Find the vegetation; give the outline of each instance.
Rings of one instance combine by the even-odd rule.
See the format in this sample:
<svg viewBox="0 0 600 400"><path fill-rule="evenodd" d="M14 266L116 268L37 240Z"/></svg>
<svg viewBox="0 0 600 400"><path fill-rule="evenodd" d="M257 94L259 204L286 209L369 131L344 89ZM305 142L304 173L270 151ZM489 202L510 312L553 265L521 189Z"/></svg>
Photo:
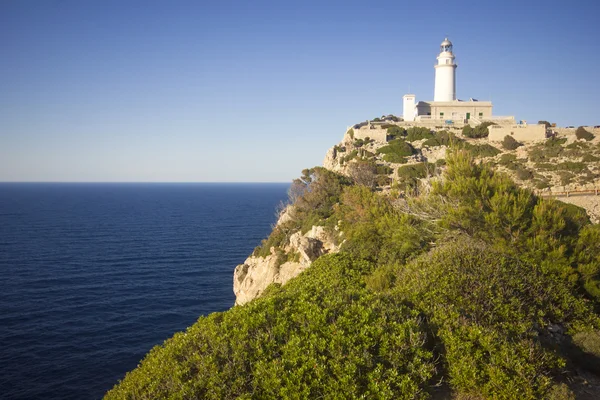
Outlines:
<svg viewBox="0 0 600 400"><path fill-rule="evenodd" d="M578 140L579 139L583 139L587 141L593 140L594 136L591 132L587 131L584 127L580 126L581 127L578 127L575 133Z"/></svg>
<svg viewBox="0 0 600 400"><path fill-rule="evenodd" d="M481 138L488 137L489 133L488 126L496 124L488 121L480 124L473 128L469 125L465 125L462 131L463 136L470 138Z"/></svg>
<svg viewBox="0 0 600 400"><path fill-rule="evenodd" d="M434 134L430 131L430 129L423 127L412 127L407 130L406 141L411 142L418 140L434 138Z"/></svg>
<svg viewBox="0 0 600 400"><path fill-rule="evenodd" d="M427 176L432 176L435 170L435 164L429 163L418 163L420 164L415 164L399 167L397 173L399 186L410 190L414 190L418 185L419 179L429 177Z"/></svg>
<svg viewBox="0 0 600 400"><path fill-rule="evenodd" d="M433 147L442 145L449 146L453 144L457 144L463 140L457 138L454 134L444 130L440 131L434 132L434 137L425 141L423 144L425 146Z"/></svg>
<svg viewBox="0 0 600 400"><path fill-rule="evenodd" d="M334 227L343 233L340 254L322 256L309 269L283 286L272 285L260 298L231 310L200 318L196 324L157 347L107 395L107 399L192 398L220 399L337 398L417 399L426 398L491 399L573 398L578 367L600 374L600 321L596 311L600 305L600 225L591 225L583 209L557 201L543 199L516 185L507 175L494 172L488 164L475 164L473 152L466 147L449 152L443 177L433 180L430 193L400 200L377 193L372 186L358 183L322 168L306 169L290 190L294 218L276 228L258 252L270 245L279 246L289 232L317 224ZM425 163L399 167L397 179L409 182L431 174L435 166ZM393 154L407 142L397 139L382 154ZM515 156L503 155L499 163L520 165ZM366 163L372 174L378 175L375 163Z"/></svg>
<svg viewBox="0 0 600 400"><path fill-rule="evenodd" d="M393 140L394 139L406 136L406 131L402 128L396 125L392 125L387 128L387 135L389 140Z"/></svg>
<svg viewBox="0 0 600 400"><path fill-rule="evenodd" d="M361 160L350 164L348 170L348 174L355 184L369 187L373 189L378 186L385 186L390 183L390 179L388 175L392 174L392 169L386 166L376 164L373 160L369 159L370 160Z"/></svg>
<svg viewBox="0 0 600 400"><path fill-rule="evenodd" d="M410 156L416 153L416 151L411 144L401 139L394 139L385 146L378 149L377 152L384 155L383 157L384 161L395 163L406 163L406 157Z"/></svg>
<svg viewBox="0 0 600 400"><path fill-rule="evenodd" d="M462 142L457 147L465 150L471 154L474 157L482 158L493 157L501 153L501 151L494 147L488 144L474 145L466 142Z"/></svg>
<svg viewBox="0 0 600 400"><path fill-rule="evenodd" d="M568 140L565 138L558 139L552 138L547 140L543 143L533 146L529 153L529 157L531 161L536 162L540 162L549 161L554 158L561 156L564 151L563 145Z"/></svg>
<svg viewBox="0 0 600 400"><path fill-rule="evenodd" d="M355 139L353 143L354 146L357 147L362 147L362 146L373 142L374 140L368 137L365 137L365 139Z"/></svg>
<svg viewBox="0 0 600 400"><path fill-rule="evenodd" d="M502 143L502 147L507 150L515 150L522 145L522 144L515 140L512 136L506 135L503 140Z"/></svg>

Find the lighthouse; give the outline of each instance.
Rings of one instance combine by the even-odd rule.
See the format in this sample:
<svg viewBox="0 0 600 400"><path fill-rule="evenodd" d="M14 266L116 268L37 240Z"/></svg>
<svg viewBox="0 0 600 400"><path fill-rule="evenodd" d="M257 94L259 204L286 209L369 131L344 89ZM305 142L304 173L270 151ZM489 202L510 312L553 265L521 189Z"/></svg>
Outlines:
<svg viewBox="0 0 600 400"><path fill-rule="evenodd" d="M457 65L454 63L455 57L452 51L453 47L452 42L445 38L440 47L440 53L437 57L437 65L435 65L435 75L434 98L434 102L448 102L456 100L456 93L455 72Z"/></svg>
<svg viewBox="0 0 600 400"><path fill-rule="evenodd" d="M437 63L434 68L435 72L434 101L416 101L416 94L407 94L403 96L403 119L408 123L417 122L422 123L428 123L435 127L443 124L468 123L473 119L474 123L492 119L492 103L488 101L482 101L472 98L468 100L457 100L456 93L455 72L457 67L453 50L452 42L445 38L440 47L440 52L437 58ZM510 123L514 123L514 117L508 117L504 119ZM494 118L496 122L500 118Z"/></svg>

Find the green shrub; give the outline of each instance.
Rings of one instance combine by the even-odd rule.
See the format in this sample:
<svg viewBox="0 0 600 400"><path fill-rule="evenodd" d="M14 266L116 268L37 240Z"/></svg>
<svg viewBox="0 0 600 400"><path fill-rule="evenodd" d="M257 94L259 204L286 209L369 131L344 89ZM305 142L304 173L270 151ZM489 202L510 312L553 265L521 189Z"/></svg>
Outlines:
<svg viewBox="0 0 600 400"><path fill-rule="evenodd" d="M269 288L266 296L241 307L203 317L185 332L179 333L151 351L136 369L128 374L117 386L106 395L107 399L145 398L260 399L315 398L388 398L417 399L425 397L423 388L433 375L435 368L432 352L420 346L427 338L426 327L418 312L399 302L393 297L372 292L364 287L363 276L373 268L367 263L354 261L348 256L334 255L321 258L300 276L283 286Z"/></svg>
<svg viewBox="0 0 600 400"><path fill-rule="evenodd" d="M426 146L432 147L444 145L449 146L453 144L456 144L462 140L457 138L454 134L444 130L433 133L434 137L423 142L423 145Z"/></svg>
<svg viewBox="0 0 600 400"><path fill-rule="evenodd" d="M387 128L387 136L391 139L399 138L404 136L406 135L406 131L402 128L396 125L393 125Z"/></svg>
<svg viewBox="0 0 600 400"><path fill-rule="evenodd" d="M516 169L516 175L518 179L523 180L529 180L533 178L533 174L531 170L528 169L523 167L520 167Z"/></svg>
<svg viewBox="0 0 600 400"><path fill-rule="evenodd" d="M341 247L343 252L351 254L354 258L363 259L384 264L400 262L427 249L431 238L431 233L429 229L424 229L427 224L407 214L403 214L394 208L388 199L373 192L364 187L349 187L344 192L335 215L344 234L344 241Z"/></svg>
<svg viewBox="0 0 600 400"><path fill-rule="evenodd" d="M416 150L407 142L401 139L394 139L388 143L388 145L382 147L377 150L377 153L384 154L383 159L386 161L396 163L402 163L406 162L406 157L416 153Z"/></svg>
<svg viewBox="0 0 600 400"><path fill-rule="evenodd" d="M488 137L489 133L488 126L496 124L488 121L489 122L484 122L480 124L473 128L469 125L464 125L462 132L463 136L471 138L481 138Z"/></svg>
<svg viewBox="0 0 600 400"><path fill-rule="evenodd" d="M499 163L499 164L505 166L513 163L516 162L517 158L516 155L512 154L503 154L500 156Z"/></svg>
<svg viewBox="0 0 600 400"><path fill-rule="evenodd" d="M346 148L345 146L335 145L334 147L334 151L335 153L339 153L346 152Z"/></svg>
<svg viewBox="0 0 600 400"><path fill-rule="evenodd" d="M502 152L495 147L488 144L474 145L465 142L465 143L460 144L459 148L465 149L469 152L475 157L481 158L494 157Z"/></svg>
<svg viewBox="0 0 600 400"><path fill-rule="evenodd" d="M587 331L583 332L580 332L573 336L573 342L580 348L586 352L592 354L597 357L600 357L600 331Z"/></svg>
<svg viewBox="0 0 600 400"><path fill-rule="evenodd" d="M593 139L594 137L595 136L584 128L585 127L579 126L575 132L577 139L583 139L587 141L589 141Z"/></svg>
<svg viewBox="0 0 600 400"><path fill-rule="evenodd" d="M548 188L550 185L548 181L544 179L536 179L535 181L534 179L534 184L535 188L540 190Z"/></svg>
<svg viewBox="0 0 600 400"><path fill-rule="evenodd" d="M353 150L345 156L344 156L340 159L340 163L343 165L348 162L357 158L358 158L358 152L355 148L355 150Z"/></svg>
<svg viewBox="0 0 600 400"><path fill-rule="evenodd" d="M535 145L529 152L529 156L530 160L537 163L538 162L550 161L553 157L554 158L561 156L564 151L563 144L568 140L565 138L558 139L552 138L547 140L543 143Z"/></svg>
<svg viewBox="0 0 600 400"><path fill-rule="evenodd" d="M506 136L505 136L502 142L502 145L504 149L509 150L514 150L521 146L522 144L515 140L512 136L508 135Z"/></svg>
<svg viewBox="0 0 600 400"><path fill-rule="evenodd" d="M600 157L588 153L588 154L583 155L582 160L582 162L587 162L585 163L594 162L600 161Z"/></svg>
<svg viewBox="0 0 600 400"><path fill-rule="evenodd" d="M434 136L430 129L423 127L410 127L407 131L406 141L411 142L418 140L435 138L434 137Z"/></svg>
<svg viewBox="0 0 600 400"><path fill-rule="evenodd" d="M379 175L388 175L392 173L393 171L393 169L392 168L385 165L377 165L376 168L376 173Z"/></svg>
<svg viewBox="0 0 600 400"><path fill-rule="evenodd" d="M436 382L449 382L448 398L573 399L573 394L561 381L580 364L574 353L564 350L571 337L576 348L598 358L600 353L599 316L593 311L600 303L600 225L591 224L583 209L554 200L538 198L486 164L476 164L471 153L453 147L447 157L447 167L442 179L434 180L431 194L397 201L391 196L382 196L367 187L351 185L347 178L321 168L306 169L289 191L296 210L291 220L277 227L268 239L276 248L300 227L311 226L316 221L338 227L343 233L340 254L321 256L311 267L283 286L272 284L261 297L245 305L199 319L192 327L151 350L139 366L106 395L108 399L145 398L204 398L208 399L291 398L390 398L410 399L434 397ZM398 176L411 180L429 174L433 164L418 164L398 168ZM278 261L295 260L299 254L275 249ZM548 330L556 325L565 332L558 340Z"/></svg>
<svg viewBox="0 0 600 400"><path fill-rule="evenodd" d="M545 163L536 163L535 166L536 169L539 170L549 171L553 171L557 169L557 164Z"/></svg>
<svg viewBox="0 0 600 400"><path fill-rule="evenodd" d="M587 166L582 162L578 162L566 161L557 165L557 169L560 170L570 171L576 173L581 173L587 170Z"/></svg>
<svg viewBox="0 0 600 400"><path fill-rule="evenodd" d="M513 256L512 251L498 252L490 246L465 237L460 238L453 244L447 244L424 255L398 270L393 291L422 311L425 317L435 329L435 341L443 352L445 370L444 374L454 391L480 394L483 398L534 399L544 398L553 386L552 378L564 368L565 362L560 356L545 347L540 340L540 334L550 322L570 329L595 318L588 304L574 295L567 281L547 276L537 265L523 262Z"/></svg>
<svg viewBox="0 0 600 400"><path fill-rule="evenodd" d="M348 133L349 137L352 139L354 139L354 131L351 127L351 129L349 129L347 133Z"/></svg>
<svg viewBox="0 0 600 400"><path fill-rule="evenodd" d="M516 155L512 154L502 154L499 159L498 164L507 168L511 170L516 170L519 168L523 167L523 163L520 161L518 161Z"/></svg>
<svg viewBox="0 0 600 400"><path fill-rule="evenodd" d="M425 162L423 163L413 164L405 166L399 167L397 171L397 175L400 180L407 179L424 178L432 174L435 169L435 164Z"/></svg>

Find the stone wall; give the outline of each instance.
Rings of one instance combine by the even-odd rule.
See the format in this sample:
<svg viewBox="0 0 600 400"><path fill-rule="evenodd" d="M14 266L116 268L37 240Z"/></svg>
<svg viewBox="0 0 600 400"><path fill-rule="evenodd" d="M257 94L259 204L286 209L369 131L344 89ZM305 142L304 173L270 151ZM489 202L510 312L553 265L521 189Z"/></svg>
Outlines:
<svg viewBox="0 0 600 400"><path fill-rule="evenodd" d="M545 125L536 124L530 125L520 124L522 125L492 125L488 127L489 133L489 141L501 142L505 136L511 136L516 140L520 142L529 142L542 140L546 140L546 130Z"/></svg>
<svg viewBox="0 0 600 400"><path fill-rule="evenodd" d="M379 126L371 125L369 126L364 126L358 129L353 129L354 133L354 139L364 139L368 137L378 142L382 143L386 143L387 135L387 129L383 129Z"/></svg>

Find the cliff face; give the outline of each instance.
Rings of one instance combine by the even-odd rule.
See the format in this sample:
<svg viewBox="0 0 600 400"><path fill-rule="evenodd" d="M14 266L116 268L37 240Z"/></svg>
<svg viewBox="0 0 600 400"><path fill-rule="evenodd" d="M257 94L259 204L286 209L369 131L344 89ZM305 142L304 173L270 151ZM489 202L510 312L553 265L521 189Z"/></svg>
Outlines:
<svg viewBox="0 0 600 400"><path fill-rule="evenodd" d="M311 230L304 234L297 232L292 235L283 250L284 254L297 254L298 261L281 261L281 254L272 246L271 253L268 257L251 256L246 259L244 263L237 266L234 272L234 292L236 296L236 305L241 305L261 295L264 290L272 283L283 284L295 277L310 266L312 262L322 255L328 253L336 253L339 249L321 226L313 226ZM289 214L284 213L278 224L285 220Z"/></svg>
<svg viewBox="0 0 600 400"><path fill-rule="evenodd" d="M536 191L543 196L552 196L552 192L573 191L596 188L600 172L600 130L591 141L578 140L573 133L540 143L526 143L514 150L507 150L498 143L488 143L488 139L472 139L461 134L459 129L450 129L453 132L421 130L424 128L413 128L397 130L395 140L388 142L387 130L376 127L356 127L348 129L339 143L328 150L323 161L323 168L350 178L354 183L378 188L382 193L389 193L393 188L401 195L409 195L418 188L423 194L431 187L429 179L438 175L444 167L448 146L453 142L455 147L462 148L471 153L481 162L492 164L495 169L510 175L519 185ZM311 263L323 254L337 252L338 248L326 234L323 227L314 226L305 234L298 232L292 234L286 244L270 248L270 254L262 257L253 255L236 267L234 275L234 292L236 296L236 305L240 305L260 296L271 283L283 284L309 267ZM584 208L596 224L600 219L600 196L560 198ZM282 215L276 226L286 223L293 218L293 208L288 208ZM390 145L395 142L409 144L410 153L405 154Z"/></svg>

